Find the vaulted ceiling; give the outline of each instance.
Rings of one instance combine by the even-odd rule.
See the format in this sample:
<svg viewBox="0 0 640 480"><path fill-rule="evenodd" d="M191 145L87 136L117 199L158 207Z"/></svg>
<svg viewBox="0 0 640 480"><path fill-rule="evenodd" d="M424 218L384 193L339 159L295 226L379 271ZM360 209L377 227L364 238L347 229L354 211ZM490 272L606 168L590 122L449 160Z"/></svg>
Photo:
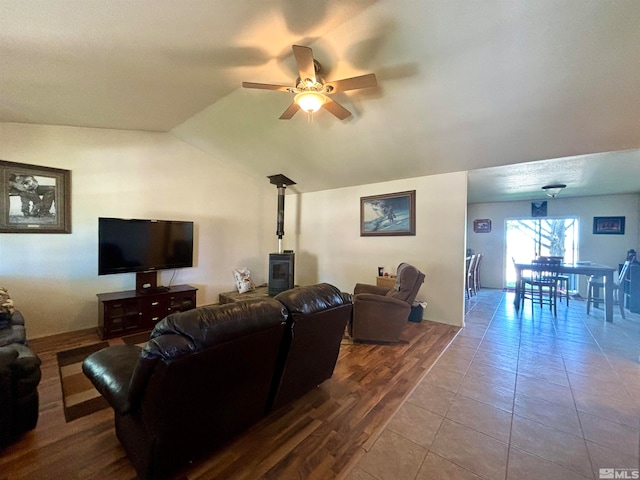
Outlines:
<svg viewBox="0 0 640 480"><path fill-rule="evenodd" d="M494 201L540 197L542 184L564 182L570 195L640 191L640 4L637 0L538 0L534 2L494 0L245 0L238 2L207 0L164 1L0 0L0 121L168 132L223 160L234 162L256 177L282 173L297 181L296 190L304 192L469 169L469 201ZM310 124L302 112L287 121L277 119L293 99L289 93L241 89L241 81L294 85L297 74L291 44L311 46L327 80L375 72L379 87L336 94L334 98L354 114L343 122L321 110Z"/></svg>

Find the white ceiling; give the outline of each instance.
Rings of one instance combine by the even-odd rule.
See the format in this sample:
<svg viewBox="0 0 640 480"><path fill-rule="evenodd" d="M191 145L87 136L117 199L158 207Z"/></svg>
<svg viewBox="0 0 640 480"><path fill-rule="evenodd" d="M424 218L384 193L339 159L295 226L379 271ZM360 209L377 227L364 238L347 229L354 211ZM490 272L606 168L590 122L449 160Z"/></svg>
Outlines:
<svg viewBox="0 0 640 480"><path fill-rule="evenodd" d="M491 167L470 171L468 177L468 203L486 203L504 201L533 200L549 199L542 187L546 185L567 185L556 198L633 193L640 193L640 149L625 151L586 155L503 166Z"/></svg>
<svg viewBox="0 0 640 480"><path fill-rule="evenodd" d="M282 173L296 181L297 191L312 191L469 169L469 202L516 200L540 197L540 186L557 181L569 185L562 196L640 191L640 3L636 0L481 0L247 0L236 2L217 0L61 0L0 0L0 121L169 132L222 160L233 161L256 177ZM310 125L301 113L286 122L277 119L292 100L288 93L241 89L241 81L293 84L297 75L291 44L310 45L328 80L376 72L378 88L336 94L334 98L354 114L343 122L321 111ZM525 162L561 159L539 164Z"/></svg>

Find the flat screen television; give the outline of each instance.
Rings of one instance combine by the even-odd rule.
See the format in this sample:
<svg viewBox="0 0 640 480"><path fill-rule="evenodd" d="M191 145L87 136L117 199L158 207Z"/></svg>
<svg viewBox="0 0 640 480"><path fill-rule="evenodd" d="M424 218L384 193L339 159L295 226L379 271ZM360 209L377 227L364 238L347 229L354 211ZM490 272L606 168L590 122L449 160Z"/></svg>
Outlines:
<svg viewBox="0 0 640 480"><path fill-rule="evenodd" d="M103 275L134 272L152 272L157 270L193 267L194 223L190 221L173 221L163 220L104 218L100 217L99 222L99 232L98 253L99 261L98 274Z"/></svg>

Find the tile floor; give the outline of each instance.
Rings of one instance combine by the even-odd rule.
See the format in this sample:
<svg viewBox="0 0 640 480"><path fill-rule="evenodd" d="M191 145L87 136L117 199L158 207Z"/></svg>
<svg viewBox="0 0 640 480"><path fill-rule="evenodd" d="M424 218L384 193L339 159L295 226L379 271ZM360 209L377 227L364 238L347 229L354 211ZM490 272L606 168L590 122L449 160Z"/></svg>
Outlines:
<svg viewBox="0 0 640 480"><path fill-rule="evenodd" d="M465 327L393 417L370 450L366 452L347 476L348 480L424 480L428 479L543 480L577 480L607 478L638 478L640 425L640 314L628 313L624 321L616 310L613 323L606 324L601 308L587 316L585 302L572 300L569 307L559 304L557 318L536 306L532 311L528 300L521 314L514 311L513 293L485 289L468 301ZM600 468L618 469L610 476L601 476Z"/></svg>

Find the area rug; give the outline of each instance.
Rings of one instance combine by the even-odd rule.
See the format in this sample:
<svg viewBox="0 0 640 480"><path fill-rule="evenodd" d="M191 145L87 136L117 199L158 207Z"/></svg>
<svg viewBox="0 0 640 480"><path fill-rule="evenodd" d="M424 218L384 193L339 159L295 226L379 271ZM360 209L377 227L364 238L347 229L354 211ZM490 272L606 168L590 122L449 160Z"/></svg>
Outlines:
<svg viewBox="0 0 640 480"><path fill-rule="evenodd" d="M151 331L143 332L123 337L121 339L125 344L130 345L136 345L142 347L146 344L150 337Z"/></svg>
<svg viewBox="0 0 640 480"><path fill-rule="evenodd" d="M108 407L108 403L98 392L87 377L82 372L82 362L89 355L110 345L106 341L56 353L63 396L63 408L66 422L69 422Z"/></svg>

